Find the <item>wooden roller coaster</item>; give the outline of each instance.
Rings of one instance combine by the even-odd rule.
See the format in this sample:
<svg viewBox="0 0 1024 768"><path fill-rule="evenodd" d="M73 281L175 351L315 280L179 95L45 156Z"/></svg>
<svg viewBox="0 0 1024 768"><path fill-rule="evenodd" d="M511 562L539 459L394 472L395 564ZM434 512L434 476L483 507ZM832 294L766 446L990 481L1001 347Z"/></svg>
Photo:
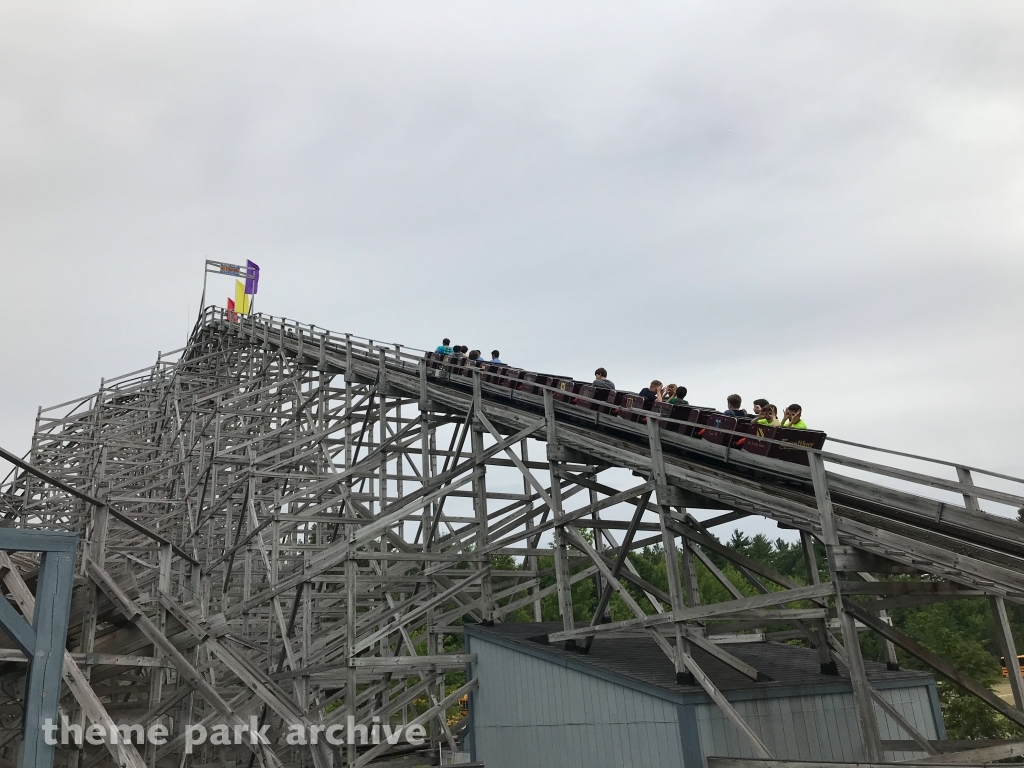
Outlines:
<svg viewBox="0 0 1024 768"><path fill-rule="evenodd" d="M540 600L556 593L564 626L547 639L584 652L608 634L645 632L672 661L680 683L700 684L767 765L776 759L694 660L694 646L756 680L759 673L715 641L724 632L785 631L817 650L822 672L851 679L866 764L886 761L873 708L886 708L865 674L857 633L878 633L891 666L898 646L1024 727L1024 683L1011 671L1012 705L890 625L887 609L982 596L991 602L1005 658L1017 657L1005 602L1024 603L1024 526L1015 519L1024 499L1020 478L836 440L802 442L782 433L751 434L745 425L609 398L569 379L472 364L264 315L233 317L207 307L184 350L160 357L154 366L103 382L98 392L39 412L31 449L0 487L0 511L7 527L77 533L78 545L60 712L71 723L164 724L169 735L164 744L56 745L56 763L69 766L366 765L409 748L401 745L286 744L286 728L381 722L425 725L431 749L455 747L460 735L446 714L479 684L470 674L453 688L444 681L473 661L457 641L465 622L498 622L522 608L540 618ZM804 586L723 545L712 535L715 527L757 514L799 532L810 569ZM0 651L0 759L13 760L32 723L21 724L26 658L13 644ZM186 749L186 727L198 723L249 724L269 725L270 742ZM0 576L11 599L27 618L40 560L36 554L0 555ZM1024 754L1018 742L946 755L902 719L900 723L929 761L977 764ZM626 554L653 543L667 552L668 592L642 579ZM572 584L594 579L601 599L592 622L574 622ZM699 562L735 599L702 606L697 585ZM718 556L729 560L758 593L746 598L715 565ZM613 593L634 612L629 620L607 620ZM814 547L824 548L828 571L819 575ZM516 569L496 568L497 555L515 557ZM633 596L638 589L656 609L648 614ZM553 584L549 577L539 558L553 556Z"/></svg>

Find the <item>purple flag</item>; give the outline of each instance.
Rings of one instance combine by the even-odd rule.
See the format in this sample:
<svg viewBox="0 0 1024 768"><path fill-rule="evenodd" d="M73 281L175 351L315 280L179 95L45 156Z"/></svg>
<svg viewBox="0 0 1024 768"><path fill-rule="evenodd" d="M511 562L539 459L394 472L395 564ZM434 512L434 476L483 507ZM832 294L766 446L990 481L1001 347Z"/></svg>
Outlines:
<svg viewBox="0 0 1024 768"><path fill-rule="evenodd" d="M258 288L259 274L260 270L259 266L250 260L247 260L247 269L251 277L246 279L244 293L251 295L256 295Z"/></svg>

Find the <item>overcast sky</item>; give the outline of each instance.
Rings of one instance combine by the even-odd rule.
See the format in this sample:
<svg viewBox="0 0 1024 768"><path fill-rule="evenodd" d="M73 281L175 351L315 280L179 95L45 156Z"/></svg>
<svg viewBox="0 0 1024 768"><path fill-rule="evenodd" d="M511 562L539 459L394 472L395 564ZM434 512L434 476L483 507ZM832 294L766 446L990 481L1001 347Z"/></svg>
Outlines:
<svg viewBox="0 0 1024 768"><path fill-rule="evenodd" d="M445 335L528 368L586 378L601 364L621 388L639 389L653 377L688 385L691 402L722 407L728 393L803 404L807 423L836 435L1024 475L1020 445L1024 310L1024 2L558 3L536 3L8 3L0 7L0 388L0 445L21 453L28 449L36 409L96 390L101 379L153 363L158 351L181 347L201 296L203 258L260 263L263 277L256 309L374 338L430 349ZM233 283L216 277L209 293L222 305Z"/></svg>

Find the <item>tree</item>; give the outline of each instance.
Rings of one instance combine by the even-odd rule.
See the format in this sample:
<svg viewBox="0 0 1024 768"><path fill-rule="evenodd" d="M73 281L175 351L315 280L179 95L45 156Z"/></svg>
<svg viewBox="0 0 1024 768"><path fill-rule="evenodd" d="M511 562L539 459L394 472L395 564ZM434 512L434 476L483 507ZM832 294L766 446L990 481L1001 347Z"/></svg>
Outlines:
<svg viewBox="0 0 1024 768"><path fill-rule="evenodd" d="M925 647L949 661L955 667L989 688L1002 680L999 658L993 651L995 629L987 600L973 599L928 605L917 609L898 611L893 622ZM937 685L949 739L1009 738L1021 733L1016 726L982 702L947 679L938 677ZM926 668L914 658L900 659L907 667Z"/></svg>
<svg viewBox="0 0 1024 768"><path fill-rule="evenodd" d="M734 529L733 533L728 545L731 548L739 552L746 554L746 551L751 544L751 540L747 537L738 529Z"/></svg>

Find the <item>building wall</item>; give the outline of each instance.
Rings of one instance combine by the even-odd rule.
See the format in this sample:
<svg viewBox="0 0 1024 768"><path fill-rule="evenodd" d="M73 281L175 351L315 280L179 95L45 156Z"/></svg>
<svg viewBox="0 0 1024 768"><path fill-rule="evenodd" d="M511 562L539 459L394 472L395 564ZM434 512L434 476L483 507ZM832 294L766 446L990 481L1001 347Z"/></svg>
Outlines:
<svg viewBox="0 0 1024 768"><path fill-rule="evenodd" d="M867 759L861 747L860 733L852 692L831 693L770 698L752 698L732 703L776 758L786 760L859 761ZM682 722L693 719L704 756L756 757L749 743L713 704L693 705L693 714L684 713ZM880 693L923 735L930 739L944 737L944 727L936 720L930 684L917 684L911 687L882 689ZM904 740L910 737L876 704L875 711L882 740ZM899 761L927 756L924 752L886 752L886 760Z"/></svg>
<svg viewBox="0 0 1024 768"><path fill-rule="evenodd" d="M640 685L633 687L574 669L558 659L467 634L467 650L478 656L470 671L482 682L470 699L470 750L473 758L491 768L519 768L533 765L544 768L703 768L707 756L754 757L753 749L716 706L701 695L675 695ZM778 760L864 761L852 693L837 681L832 692L807 693L796 689L783 695L768 696L758 692L730 694L729 699ZM879 691L925 738L946 738L933 682L908 681L901 687L884 687ZM910 737L876 705L875 711L882 740L906 740ZM925 757L925 752L885 752L885 760L893 762Z"/></svg>
<svg viewBox="0 0 1024 768"><path fill-rule="evenodd" d="M556 661L540 658L474 637L468 650L479 657L471 672L481 678L481 687L471 695L472 756L490 768L631 768L682 768L680 734L676 703L567 668Z"/></svg>

